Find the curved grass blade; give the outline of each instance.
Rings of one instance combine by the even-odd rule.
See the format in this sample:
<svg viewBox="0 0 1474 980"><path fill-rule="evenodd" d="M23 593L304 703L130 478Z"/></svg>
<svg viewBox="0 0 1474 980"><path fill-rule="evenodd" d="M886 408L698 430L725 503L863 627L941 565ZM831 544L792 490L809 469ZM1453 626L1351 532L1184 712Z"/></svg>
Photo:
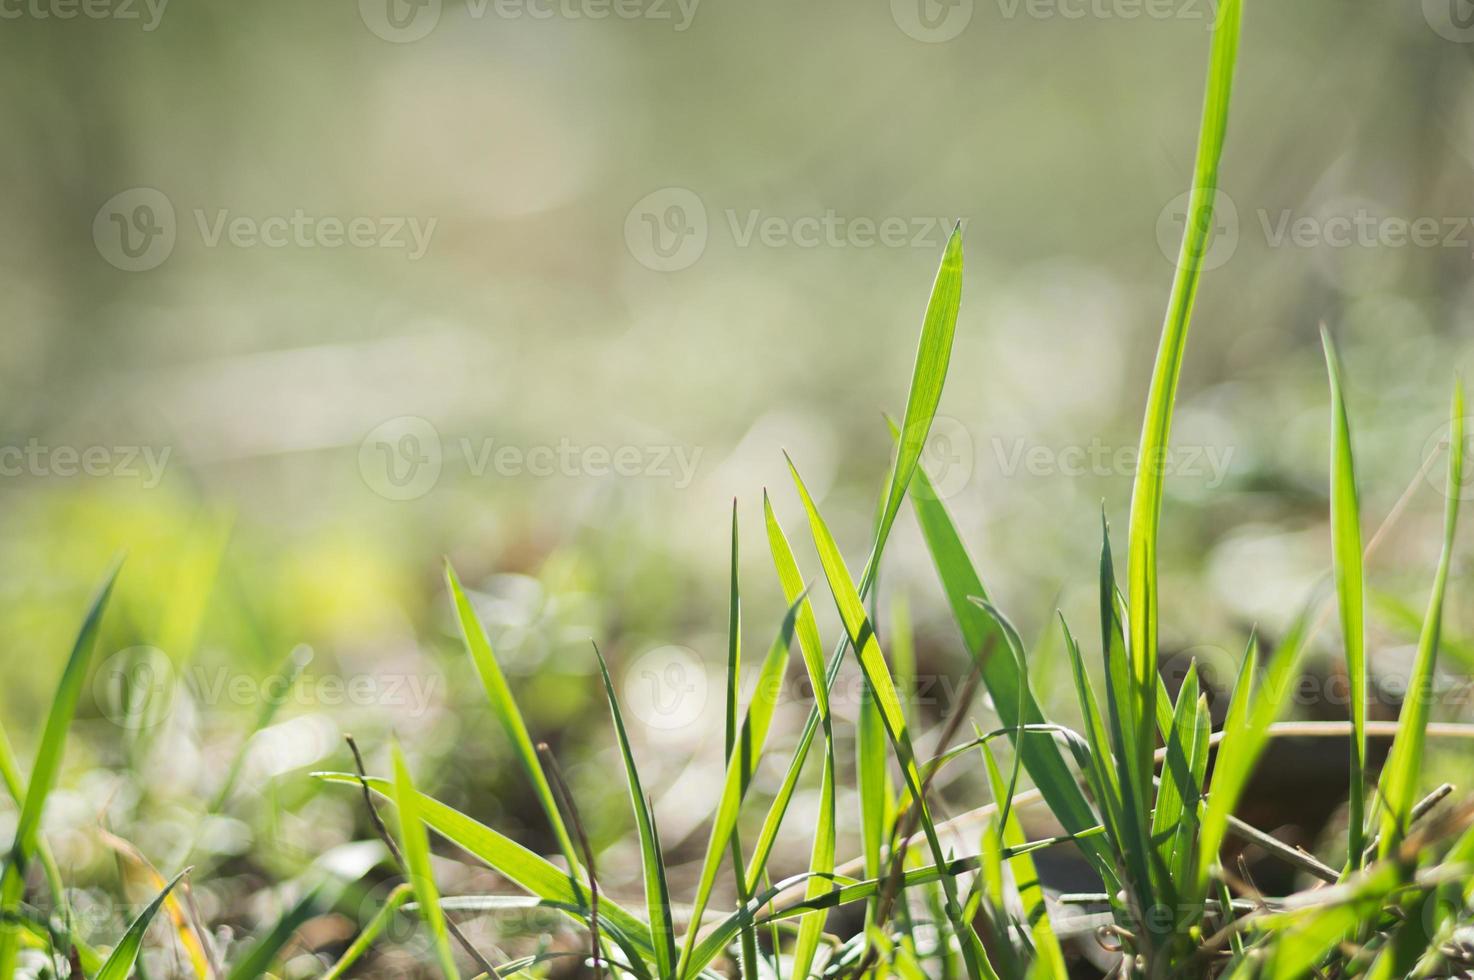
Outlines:
<svg viewBox="0 0 1474 980"><path fill-rule="evenodd" d="M780 629L763 662L754 692L730 760L698 880L691 918L676 974L679 978L691 976L699 968L690 964L703 915L708 905L723 854L728 849L739 811L762 751L774 711L795 628L799 603L789 606Z"/></svg>
<svg viewBox="0 0 1474 980"><path fill-rule="evenodd" d="M418 805L419 795L416 791L401 748L396 740L391 746L394 776L393 791L398 821L399 836L407 873L419 907L420 914L429 931L438 962L447 980L459 980L443 911L439 904L439 893L433 877L427 831L420 818Z"/></svg>
<svg viewBox="0 0 1474 980"><path fill-rule="evenodd" d="M166 885L132 923L117 947L113 949L97 974L94 980L126 980L132 973L148 927L170 893L187 872L187 868Z"/></svg>
<svg viewBox="0 0 1474 980"><path fill-rule="evenodd" d="M120 561L114 563L91 600L59 682L43 732L14 834L14 842L0 884L0 976L14 976L19 941L15 917L24 894L27 866L38 850L40 824L45 803L58 778L68 731L80 697L103 613L120 568Z"/></svg>
<svg viewBox="0 0 1474 980"><path fill-rule="evenodd" d="M581 909L581 919L587 921L591 897L584 883L572 880L567 872L532 851L457 810L423 793L418 793L416 805L423 823L443 838L470 853L496 872L534 896ZM614 901L600 895L600 925L616 942L632 944L645 955L654 958L649 927ZM359 787L361 778L356 774L337 772L317 772L314 776L325 781ZM370 789L387 800L394 801L392 784L379 777L365 777Z"/></svg>
<svg viewBox="0 0 1474 980"><path fill-rule="evenodd" d="M1158 611L1157 548L1164 482L1163 461L1169 445L1173 408L1201 269L1214 225L1214 208L1221 152L1224 143L1241 21L1241 0L1224 0L1217 10L1191 190L1186 211L1186 223L1148 395L1131 502L1128 549L1131 691L1137 719L1155 718ZM1149 792L1150 767L1154 740L1149 722L1138 727L1132 761L1137 797L1145 799Z"/></svg>
<svg viewBox="0 0 1474 980"><path fill-rule="evenodd" d="M486 633L448 560L445 564L445 574L467 651L482 682L494 715L505 732L558 841L559 848L573 874L581 877L581 867L571 837L559 810L522 716L499 665Z"/></svg>
<svg viewBox="0 0 1474 980"><path fill-rule="evenodd" d="M936 865L943 865L946 861L925 797L909 733L894 684L861 598L845 566L837 545L791 460L789 468L808 515L811 533L837 608L862 670L872 689L888 736L897 755L911 798ZM943 883L947 915L962 945L965 964L972 979L996 976L972 924L964 918L954 882L944 876Z"/></svg>
<svg viewBox="0 0 1474 980"><path fill-rule="evenodd" d="M596 646L595 650L614 724L618 746L623 760L640 841L647 905L658 977L674 977L676 958L669 888L653 812L642 788L613 685L604 659Z"/></svg>
<svg viewBox="0 0 1474 980"><path fill-rule="evenodd" d="M1398 730L1379 784L1379 797L1383 803L1378 856L1384 858L1393 853L1407 832L1412 810L1416 802L1433 691L1433 674L1440 637L1444 599L1451 564L1461 494L1464 490L1463 480L1464 440L1464 396L1461 383L1456 385L1452 402L1443 543L1430 599L1404 701L1399 715Z"/></svg>
<svg viewBox="0 0 1474 980"><path fill-rule="evenodd" d="M379 910L328 971L323 975L322 980L339 980L372 946L374 942L387 926L397 912L414 893L410 883L401 883L390 892Z"/></svg>
<svg viewBox="0 0 1474 980"><path fill-rule="evenodd" d="M1332 558L1349 683L1350 712L1353 729L1350 745L1350 786L1348 800L1348 870L1357 870L1362 864L1365 845L1367 673L1364 620L1364 576L1359 504L1349 422L1338 356L1328 331L1322 324L1321 334L1329 381L1332 406L1331 504Z"/></svg>

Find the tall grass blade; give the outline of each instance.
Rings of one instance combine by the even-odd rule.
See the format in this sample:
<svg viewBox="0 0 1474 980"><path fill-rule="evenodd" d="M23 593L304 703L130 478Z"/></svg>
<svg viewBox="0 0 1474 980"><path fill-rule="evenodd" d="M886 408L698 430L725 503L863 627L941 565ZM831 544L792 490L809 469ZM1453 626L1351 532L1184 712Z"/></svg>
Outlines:
<svg viewBox="0 0 1474 980"><path fill-rule="evenodd" d="M1184 231L1147 401L1131 502L1128 551L1131 681L1137 719L1155 718L1158 612L1157 547L1164 481L1163 463L1169 444L1173 409L1201 268L1212 235L1220 158L1226 131L1242 11L1241 0L1225 0L1217 8L1198 143ZM1147 796L1150 760L1154 745L1150 723L1143 723L1136 733L1133 773L1140 798Z"/></svg>
<svg viewBox="0 0 1474 980"><path fill-rule="evenodd" d="M1365 650L1363 553L1359 504L1350 429L1339 359L1328 331L1322 325L1322 338L1332 402L1331 504L1332 558L1346 661L1353 732L1349 741L1350 785L1348 800L1348 870L1360 868L1365 845L1367 674Z"/></svg>
<svg viewBox="0 0 1474 980"><path fill-rule="evenodd" d="M407 883L401 883L392 890L370 921L324 975L321 980L340 980L353 965L366 954L378 937L388 925L398 911L413 894L413 888Z"/></svg>
<svg viewBox="0 0 1474 980"><path fill-rule="evenodd" d="M535 794L549 822L560 850L575 876L580 874L581 868L571 837L560 812L524 721L491 646L489 639L452 566L446 561L445 574L467 651L481 680L494 715L511 743L515 756L531 783Z"/></svg>
<svg viewBox="0 0 1474 980"><path fill-rule="evenodd" d="M1393 853L1407 832L1421 774L1428 721L1433 697L1433 674L1440 639L1445 593L1452 560L1460 499L1463 490L1464 430L1464 392L1460 382L1455 387L1451 410L1443 542L1434 582L1405 698L1399 715L1398 730L1380 780L1379 793L1382 809L1379 856L1384 858Z"/></svg>
<svg viewBox="0 0 1474 980"><path fill-rule="evenodd" d="M946 860L925 798L910 736L893 681L858 590L850 576L837 545L791 460L789 467L809 518L811 533L835 603L863 672L873 691L888 735L892 743L935 864L944 865ZM960 941L966 966L972 979L995 975L973 926L963 916L954 881L944 877L943 882L948 918Z"/></svg>

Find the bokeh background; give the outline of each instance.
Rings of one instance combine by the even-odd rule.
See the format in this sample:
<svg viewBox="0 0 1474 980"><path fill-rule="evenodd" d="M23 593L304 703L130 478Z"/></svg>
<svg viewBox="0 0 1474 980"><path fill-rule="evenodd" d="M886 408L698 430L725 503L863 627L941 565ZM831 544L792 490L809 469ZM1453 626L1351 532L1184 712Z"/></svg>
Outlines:
<svg viewBox="0 0 1474 980"><path fill-rule="evenodd" d="M951 374L927 460L996 598L1026 635L1040 696L1071 717L1051 616L1060 607L1090 636L1102 505L1122 543L1137 429L1181 228L1212 15L1210 0L914 0L735 4L717 0L336 0L332 4L13 0L0 9L1 110L0 361L0 718L27 761L88 592L117 552L128 554L50 824L59 858L82 890L131 895L99 825L132 841L163 871L196 862L196 893L227 944L274 920L320 854L369 834L359 800L306 774L349 765L341 736L353 732L380 773L391 733L404 740L423 785L532 847L550 843L462 650L444 593L443 555L470 586L533 729L559 756L614 891L638 881L637 856L589 640L611 657L667 843L695 858L719 775L729 507L737 499L748 661L769 642L781 607L760 527L764 486L815 575L780 449L792 453L858 570L890 450L882 413L901 410L925 299L949 228L963 221L967 272ZM1254 623L1272 637L1326 579L1328 402L1317 327L1329 326L1344 354L1368 534L1412 488L1372 567L1376 666L1399 676L1431 575L1442 503L1438 454L1453 375L1470 364L1474 223L1474 35L1467 0L1358 4L1308 0L1248 8L1214 242L1186 358L1165 517L1163 643L1230 666ZM916 641L923 729L950 711L968 666L909 515L903 513L881 579L882 634ZM1451 686L1467 662L1469 566L1460 554L1446 629ZM295 970L351 931L342 908L305 930ZM777 868L802 866L815 788L806 786ZM450 893L495 889L497 881L445 852L442 887ZM244 744L290 658L306 666L278 713ZM467 926L513 950L546 925L482 920ZM807 707L797 665L775 743L787 746ZM371 965L385 976L412 972L413 939ZM971 774L945 788L954 811L986 799ZM1339 641L1331 627L1316 648L1332 675Z"/></svg>

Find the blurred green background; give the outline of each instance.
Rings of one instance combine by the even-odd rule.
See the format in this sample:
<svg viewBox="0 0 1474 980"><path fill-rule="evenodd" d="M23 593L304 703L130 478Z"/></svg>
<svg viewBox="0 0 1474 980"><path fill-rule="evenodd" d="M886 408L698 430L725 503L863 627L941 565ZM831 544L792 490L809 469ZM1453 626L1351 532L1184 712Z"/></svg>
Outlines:
<svg viewBox="0 0 1474 980"><path fill-rule="evenodd" d="M274 917L274 889L330 846L368 834L356 796L316 786L307 771L347 766L341 734L355 732L381 773L388 734L404 738L426 787L535 848L549 843L461 650L443 591L442 555L472 588L536 736L553 743L615 884L637 880L637 856L588 641L606 650L638 715L633 736L668 844L700 848L700 810L719 777L729 506L740 507L747 648L766 648L781 606L760 529L764 485L797 543L804 535L779 448L792 453L857 568L890 450L881 413L901 410L921 313L948 228L964 222L967 277L949 383L927 459L996 597L1029 637L1047 637L1054 608L1090 624L1102 501L1123 542L1131 460L1188 188L1212 9L1206 0L922 0L732 4L721 0L369 0L313 4L12 0L0 10L0 78L4 79L0 396L0 713L27 760L88 591L116 552L129 553L51 822L59 858L83 885L114 888L113 862L94 830L102 820L164 867L211 855L197 886L218 925L242 934ZM1405 673L1409 632L1397 609L1422 604L1437 547L1440 479L1417 476L1443 430L1451 378L1470 363L1474 195L1474 32L1459 26L1468 1L1350 5L1308 0L1248 9L1214 245L1186 358L1165 521L1163 643L1235 657L1252 622L1274 633L1326 576L1327 396L1317 326L1330 326L1345 357L1368 533L1410 485L1417 488L1372 565L1377 665ZM967 666L918 537L904 512L882 575L882 633L901 599L915 622L925 728L943 713ZM241 781L202 823L263 703L262 685L300 645L313 657L280 713L245 748ZM121 712L116 680L144 663L157 697L146 724ZM1032 666L1044 698L1070 714L1053 642L1041 639ZM1459 556L1446 629L1457 647L1470 626L1468 557ZM446 864L444 891L473 891L491 876ZM692 696L673 720L660 706L667 679ZM961 809L983 800L970 776L948 790ZM808 855L802 835L779 850L784 871ZM797 674L784 725L807 709Z"/></svg>

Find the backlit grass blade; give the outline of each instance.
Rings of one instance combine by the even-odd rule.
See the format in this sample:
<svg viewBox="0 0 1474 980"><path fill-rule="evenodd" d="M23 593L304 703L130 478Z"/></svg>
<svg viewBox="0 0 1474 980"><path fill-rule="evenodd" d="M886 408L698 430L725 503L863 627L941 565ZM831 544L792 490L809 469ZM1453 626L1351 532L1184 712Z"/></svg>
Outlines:
<svg viewBox="0 0 1474 980"><path fill-rule="evenodd" d="M971 599L988 595L952 519L922 468L917 469L910 496L922 533L968 653L977 661L982 677L1004 727L1043 723L1047 720L1013 657L983 655L998 627L987 613ZM1026 770L1045 798L1052 812L1068 832L1078 833L1096 825L1096 817L1056 743L1047 739L1014 739L1014 750L1020 753ZM1103 839L1096 837L1081 841L1082 850L1093 857L1097 870L1113 882L1112 858Z"/></svg>
<svg viewBox="0 0 1474 980"><path fill-rule="evenodd" d="M935 863L940 866L946 861L923 791L910 736L893 682L859 592L849 574L837 545L791 460L789 467L809 518L811 533L835 603L863 672L874 694L887 733L897 754L903 775ZM995 975L973 927L963 916L954 882L944 876L943 883L948 918L961 943L965 963L972 978Z"/></svg>
<svg viewBox="0 0 1474 980"><path fill-rule="evenodd" d="M751 700L733 752L728 764L722 792L715 813L712 830L699 875L689 928L682 950L677 977L690 976L695 969L690 962L704 913L708 905L723 854L728 848L742 802L761 754L776 705L795 627L799 603L789 606L781 627L763 662Z"/></svg>
<svg viewBox="0 0 1474 980"><path fill-rule="evenodd" d="M1379 858L1392 854L1406 834L1422 770L1427 725L1434 693L1433 674L1439 644L1445 594L1452 558L1460 499L1463 490L1464 432L1464 394L1461 382L1455 386L1451 410L1443 544L1410 678L1399 717L1398 730L1380 780L1379 793L1382 809Z"/></svg>
<svg viewBox="0 0 1474 980"><path fill-rule="evenodd" d="M1197 904L1206 896L1210 873L1218 860L1220 847L1227 829L1228 821L1268 740L1270 725L1278 719L1291 697L1305 637L1307 614L1301 613L1269 660L1264 679L1255 687L1254 680L1257 662L1257 640L1251 636L1239 676L1231 697L1215 762L1198 840L1197 868L1191 891L1182 896L1185 904Z"/></svg>
<svg viewBox="0 0 1474 980"><path fill-rule="evenodd" d="M595 651L612 717L619 749L623 760L640 841L647 906L658 977L674 976L676 958L669 889L653 813L642 787L613 685L604 659L596 646Z"/></svg>
<svg viewBox="0 0 1474 980"><path fill-rule="evenodd" d="M322 980L340 980L353 965L366 954L400 908L413 895L413 888L407 883L401 883L391 891L378 911L328 971L323 975Z"/></svg>
<svg viewBox="0 0 1474 980"><path fill-rule="evenodd" d="M1079 646L1062 615L1059 617L1083 719L1083 729L1090 748L1091 763L1086 769L1087 778L1101 812L1102 824L1107 828L1111 841L1119 841L1121 834L1122 808L1119 776L1113 762L1110 739Z"/></svg>
<svg viewBox="0 0 1474 980"><path fill-rule="evenodd" d="M437 959L444 976L451 980L458 980L459 974L454 962L454 956L431 865L428 834L419 814L419 795L415 789L401 747L394 741L392 749L394 779L393 789L400 844L406 866L405 870L419 906L419 913L429 932Z"/></svg>
<svg viewBox="0 0 1474 980"><path fill-rule="evenodd" d="M1035 961L1031 966L1030 975L1045 980L1066 980L1067 971L1062 950L1049 918L1042 885L1032 856L1026 851L1008 860L1034 948ZM1008 798L1009 789L986 742L981 748L993 797L1001 812L1009 814L1002 826L1002 843L1013 848L1020 848L1028 842Z"/></svg>
<svg viewBox="0 0 1474 980"><path fill-rule="evenodd" d="M1348 869L1360 868L1365 843L1367 672L1365 652L1363 556L1359 504L1349 422L1341 376L1339 358L1327 330L1322 325L1322 340L1327 368L1332 405L1331 498L1332 558L1349 683L1350 712L1353 728L1350 746L1350 786L1348 800Z"/></svg>
<svg viewBox="0 0 1474 980"><path fill-rule="evenodd" d="M724 761L730 764L738 734L738 698L741 679L741 605L739 581L739 528L737 502L734 498L731 513L728 629L728 649L725 724ZM749 896L749 886L739 831L734 826L730 838L733 877L739 904L745 904ZM744 975L757 976L758 953L755 930L745 926L740 933Z"/></svg>
<svg viewBox="0 0 1474 980"><path fill-rule="evenodd" d="M506 879L537 897L583 910L580 919L587 920L591 896L587 886L570 878L569 873L539 855L455 809L421 792L416 798L416 806L423 823L447 841L470 853ZM652 958L654 954L649 927L617 903L600 895L600 927L608 930L611 938L622 944L627 941ZM328 782L358 787L361 778L353 773L317 772L315 776ZM370 790L393 802L394 794L392 783L381 778L366 777Z"/></svg>
<svg viewBox="0 0 1474 980"><path fill-rule="evenodd" d="M13 846L0 881L0 914L4 920L0 925L0 977L14 976L16 966L18 935L14 919L24 894L27 866L37 852L41 820L46 801L57 782L69 728L81 694L103 613L115 582L120 563L115 563L92 598L61 676L43 732L15 829Z"/></svg>
<svg viewBox="0 0 1474 980"><path fill-rule="evenodd" d="M834 748L823 649L816 621L795 556L765 490L763 497L765 523L770 551L786 603L798 603L796 635L814 697L824 738L820 802L810 860L810 871L818 875L831 874L835 865L836 829ZM791 974L798 980L805 980L813 963L825 923L825 913L817 912L803 918L794 949ZM827 887L822 878L816 877L810 881L807 891L809 897L819 894ZM749 880L755 880L753 868L749 868Z"/></svg>
<svg viewBox="0 0 1474 980"><path fill-rule="evenodd" d="M1131 679L1137 719L1152 719L1155 715L1158 612L1157 550L1164 481L1164 459L1169 446L1173 409L1202 263L1211 241L1220 157L1225 137L1241 19L1241 0L1224 0L1217 8L1196 157L1183 235L1146 406L1131 503L1128 550ZM1145 723L1137 733L1133 770L1139 796L1144 797L1150 788L1140 781L1148 777L1154 742L1150 725Z"/></svg>
<svg viewBox="0 0 1474 980"><path fill-rule="evenodd" d="M133 972L148 927L170 893L187 872L187 868L166 885L132 923L123 938L110 954L93 980L126 980Z"/></svg>
<svg viewBox="0 0 1474 980"><path fill-rule="evenodd" d="M531 783L535 794L549 822L562 854L575 875L580 875L581 868L572 840L562 817L524 721L491 646L489 639L452 566L446 561L445 574L467 651L481 680L493 712L512 746L514 754Z"/></svg>
<svg viewBox="0 0 1474 980"><path fill-rule="evenodd" d="M896 461L892 470L869 564L874 564L895 519L917 466L939 404L949 362L960 306L963 264L960 222L949 237L926 309L904 416L901 424Z"/></svg>

